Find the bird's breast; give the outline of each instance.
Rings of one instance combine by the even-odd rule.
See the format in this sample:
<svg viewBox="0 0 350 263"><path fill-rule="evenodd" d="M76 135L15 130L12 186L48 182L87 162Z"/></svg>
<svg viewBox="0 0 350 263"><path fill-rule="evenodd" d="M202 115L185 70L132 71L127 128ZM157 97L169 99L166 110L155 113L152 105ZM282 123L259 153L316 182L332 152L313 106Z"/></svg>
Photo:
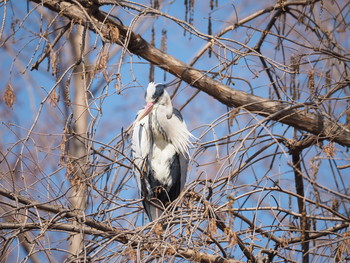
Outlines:
<svg viewBox="0 0 350 263"><path fill-rule="evenodd" d="M176 153L175 149L172 144L167 143L163 141L155 141L153 148L151 162L151 164L154 176L162 185L166 185L169 187L171 187L173 183L170 171L171 167L171 164Z"/></svg>

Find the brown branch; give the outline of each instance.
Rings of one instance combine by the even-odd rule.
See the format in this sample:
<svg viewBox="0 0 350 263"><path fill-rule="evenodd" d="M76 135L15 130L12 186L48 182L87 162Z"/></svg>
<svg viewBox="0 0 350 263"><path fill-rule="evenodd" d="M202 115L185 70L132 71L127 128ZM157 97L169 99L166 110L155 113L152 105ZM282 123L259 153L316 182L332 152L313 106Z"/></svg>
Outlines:
<svg viewBox="0 0 350 263"><path fill-rule="evenodd" d="M341 223L328 228L323 230L318 231L317 233L313 233L308 236L308 240L310 241L322 237L329 235L331 233L335 233L343 229L345 229L349 227L350 225L350 223L346 222L345 223ZM288 244L292 244L295 243L302 242L302 237L294 237L296 238L292 238L285 241L287 245Z"/></svg>
<svg viewBox="0 0 350 263"><path fill-rule="evenodd" d="M213 79L205 74L200 70L191 67L185 63L165 53L153 46L129 28L123 25L117 20L110 17L105 13L97 8L100 6L94 3L84 10L80 7L68 1L50 0L31 0L67 17L75 23L83 24L87 23L92 31L103 35L103 38L117 44L124 46L131 52L154 64L167 71L191 85L213 97L222 103L230 107L240 107L263 116L267 116L278 113L273 119L274 120L308 132L326 139L332 140L344 146L350 146L350 131L342 124L334 120L328 119L321 114L311 113L306 109L302 110L296 109L284 110L290 106L289 103L271 100L230 88ZM295 1L299 4L305 5L314 3L316 1ZM87 13L90 17L85 17Z"/></svg>
<svg viewBox="0 0 350 263"><path fill-rule="evenodd" d="M82 217L80 213L72 211L67 208L59 207L49 203L42 203L36 202L22 196L0 188L0 195L1 195L25 206L22 209L34 208L51 213L60 214L60 218L73 219L86 226L82 228L79 225L66 223L58 223L41 220L40 223L19 222L19 223L0 223L0 230L11 229L21 230L23 232L36 229L40 230L44 229L60 231L66 231L74 233L79 233L83 230L84 234L101 236L102 237L109 237L118 242L129 245L134 248L141 249L147 251L153 251L158 249L158 243L154 240L152 240L152 235L142 236L139 229L125 231L117 229L105 224L96 221L88 217ZM179 248L175 250L172 246L162 247L164 250L162 253L194 261L206 263L244 263L241 261L204 253L197 250L186 248Z"/></svg>
<svg viewBox="0 0 350 263"><path fill-rule="evenodd" d="M46 46L44 53L32 66L30 70L34 70L35 69L37 70L40 64L50 53L61 38L67 31L70 28L71 24L72 23L67 23L60 31L57 35L55 39L54 39L52 43L48 43Z"/></svg>
<svg viewBox="0 0 350 263"><path fill-rule="evenodd" d="M309 241L308 243L309 235L310 225L307 219L306 205L304 199L305 195L303 181L303 176L301 170L301 161L300 157L301 151L297 150L291 150L292 159L295 178L295 184L296 192L299 196L297 199L299 212L301 215L300 219L301 237L301 242L303 258L303 263L309 263Z"/></svg>
<svg viewBox="0 0 350 263"><path fill-rule="evenodd" d="M203 263L243 263L243 261L231 259L224 259L224 258L213 255L207 254L190 249L186 249L186 250L181 249L176 252L181 253L182 256L189 260L194 260Z"/></svg>
<svg viewBox="0 0 350 263"><path fill-rule="evenodd" d="M22 231L20 232L23 232L31 230L40 230L44 228L47 229L61 231L66 231L74 233L81 233L81 227L76 225L77 224L59 223L51 223L51 224L47 222L35 223L30 223L26 222L28 223L0 223L0 230L13 229L18 229ZM84 227L84 230L83 230L85 234L94 235L98 235L103 237L106 236L110 236L110 234L107 234L103 231L98 230L88 227Z"/></svg>

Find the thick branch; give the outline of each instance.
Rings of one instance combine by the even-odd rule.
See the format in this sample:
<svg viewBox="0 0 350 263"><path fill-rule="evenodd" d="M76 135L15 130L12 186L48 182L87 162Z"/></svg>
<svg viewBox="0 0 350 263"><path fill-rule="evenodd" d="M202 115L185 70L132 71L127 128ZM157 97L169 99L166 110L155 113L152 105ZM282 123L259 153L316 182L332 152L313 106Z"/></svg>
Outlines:
<svg viewBox="0 0 350 263"><path fill-rule="evenodd" d="M309 112L307 108L302 109L290 107L291 105L284 102L276 101L267 99L244 92L230 88L211 78L201 71L191 67L183 62L163 52L150 44L139 35L131 31L131 29L121 24L117 20L107 16L106 14L98 9L98 5L92 5L83 7L84 1L80 1L81 5L79 6L69 1L49 0L31 0L67 17L76 23L83 24L88 23L91 30L101 35L101 38L124 46L131 52L158 66L176 76L191 85L213 97L222 103L230 107L240 107L263 116L268 116L273 115L273 120L280 122L316 135L326 139L332 140L344 146L350 146L350 132L344 125L333 120L328 119L322 115ZM309 3L307 0L304 5Z"/></svg>

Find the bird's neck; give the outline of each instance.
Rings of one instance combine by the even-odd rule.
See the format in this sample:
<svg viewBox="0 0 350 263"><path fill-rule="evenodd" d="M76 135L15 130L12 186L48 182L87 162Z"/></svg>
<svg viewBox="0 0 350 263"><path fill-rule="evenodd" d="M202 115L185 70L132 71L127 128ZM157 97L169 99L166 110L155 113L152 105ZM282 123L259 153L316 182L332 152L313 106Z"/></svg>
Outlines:
<svg viewBox="0 0 350 263"><path fill-rule="evenodd" d="M167 122L167 120L171 118L173 113L173 109L171 105L170 104L171 108L167 106L163 105L159 105L151 112L150 121L150 126L153 131L153 136L155 141L163 141L168 142L170 139L162 126L162 122L164 125L164 121Z"/></svg>

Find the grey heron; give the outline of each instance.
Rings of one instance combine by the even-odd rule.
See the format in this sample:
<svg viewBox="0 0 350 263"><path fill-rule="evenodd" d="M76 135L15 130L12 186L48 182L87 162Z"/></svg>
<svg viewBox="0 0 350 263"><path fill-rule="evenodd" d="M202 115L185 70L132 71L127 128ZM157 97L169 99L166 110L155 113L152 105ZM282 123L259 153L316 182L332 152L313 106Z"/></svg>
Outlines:
<svg viewBox="0 0 350 263"><path fill-rule="evenodd" d="M134 162L136 167L135 172L144 207L151 222L159 217L167 206L178 197L184 186L186 180L189 152L189 148L191 144L190 139L193 135L188 130L181 114L178 110L173 107L170 96L165 88L172 84L157 84L151 81L147 88L145 96L146 105L144 109L139 111L133 127L132 138L132 150Z"/></svg>

